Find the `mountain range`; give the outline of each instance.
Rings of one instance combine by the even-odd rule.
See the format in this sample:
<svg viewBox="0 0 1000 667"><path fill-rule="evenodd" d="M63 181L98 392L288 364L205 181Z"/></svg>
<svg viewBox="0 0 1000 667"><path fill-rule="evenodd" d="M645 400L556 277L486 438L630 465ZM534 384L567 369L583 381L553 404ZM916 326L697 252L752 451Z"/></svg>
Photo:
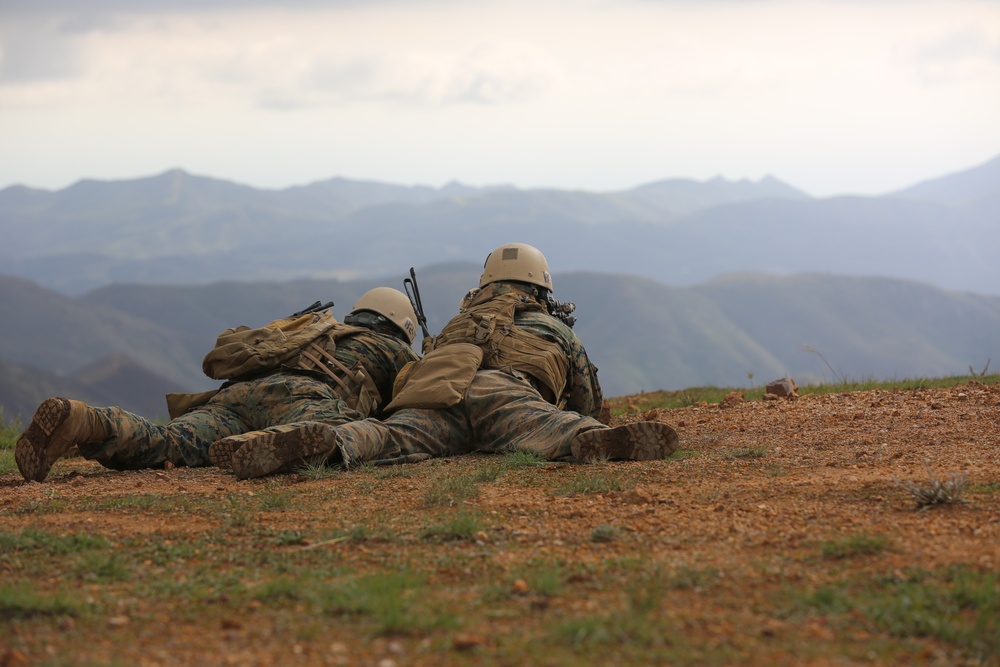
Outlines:
<svg viewBox="0 0 1000 667"><path fill-rule="evenodd" d="M1000 295L1000 271L996 256L1000 243L1000 156L980 166L879 197L813 198L773 177L749 181L670 179L612 193L496 187L476 188L453 183L440 188L400 186L338 178L281 190L262 190L174 170L153 177L111 182L84 180L57 192L13 186L0 191L0 270L74 296L112 283L201 284L222 280L273 281L312 278L370 279L440 262L476 261L502 242L527 241L544 250L554 271L625 272L669 285L695 285L728 272L762 272L783 275L810 272L909 279L961 291Z"/></svg>
<svg viewBox="0 0 1000 667"><path fill-rule="evenodd" d="M467 289L476 285L486 252L505 242L527 241L544 250L555 275L555 297L578 304L577 330L598 368L607 395L706 385L748 386L791 374L799 382L925 377L978 371L1000 356L1000 163L1000 159L880 197L813 198L775 178L747 181L671 179L613 193L463 186L413 187L335 179L283 190L261 190L175 170L153 177L115 182L82 181L56 192L14 186L0 191L0 400L6 414L27 416L43 397L59 393L98 404L116 404L149 416L163 416L162 393L215 387L201 372L201 359L222 330L237 324L260 325L320 299L336 301L335 314L341 318L364 291L380 284L399 287L408 267L416 266L431 331L443 327Z"/></svg>
<svg viewBox="0 0 1000 667"><path fill-rule="evenodd" d="M556 296L577 303L577 331L597 367L607 396L709 385L750 387L789 375L801 384L809 382L930 377L980 371L1000 355L1000 297L951 291L912 281L813 274L794 275L728 274L695 286L675 287L627 274L571 272L554 276ZM0 361L0 402L6 414L27 417L45 395L62 394L101 404L115 404L152 417L164 415L163 392L204 390L219 385L201 374L201 360L223 329L239 324L258 326L318 300L335 300L334 314L342 318L364 291L378 285L401 286L402 274L378 280L311 280L270 283L221 282L202 286L109 285L74 298L18 278L0 275ZM454 313L465 290L477 284L481 267L472 263L432 265L418 270L418 281L431 332L437 332Z"/></svg>

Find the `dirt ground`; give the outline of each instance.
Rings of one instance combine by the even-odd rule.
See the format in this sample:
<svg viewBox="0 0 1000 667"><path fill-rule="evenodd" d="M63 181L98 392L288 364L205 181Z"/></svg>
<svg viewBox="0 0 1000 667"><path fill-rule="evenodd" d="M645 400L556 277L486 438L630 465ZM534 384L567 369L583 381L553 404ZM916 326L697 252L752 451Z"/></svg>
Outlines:
<svg viewBox="0 0 1000 667"><path fill-rule="evenodd" d="M970 383L944 389L880 390L746 402L735 396L720 404L648 411L643 394L619 400L631 410L615 420L658 419L676 427L684 450L668 460L502 468L503 457L474 455L395 468L366 468L314 478L297 473L243 483L214 468L115 472L75 457L60 461L44 483L24 483L16 473L0 477L0 588L0 666L47 664L191 665L350 664L368 665L555 664L997 664L1000 545L1000 386ZM449 605L455 616L449 625L397 619L390 627L378 611L340 613L314 596L349 578L405 571L420 573L423 592L403 610L429 618ZM950 589L953 572L968 572L988 602L944 611L921 608L920 591ZM110 552L93 561L25 535L98 535ZM961 478L963 502L918 509L912 489ZM887 605L911 599L919 612L969 630L964 634L921 624L893 623ZM15 589L31 589L44 600L61 594L82 605L62 611L11 599ZM433 528L458 516L477 518L470 534L436 539ZM112 561L119 576L91 576ZM473 492L459 493L460 480L477 480Z"/></svg>

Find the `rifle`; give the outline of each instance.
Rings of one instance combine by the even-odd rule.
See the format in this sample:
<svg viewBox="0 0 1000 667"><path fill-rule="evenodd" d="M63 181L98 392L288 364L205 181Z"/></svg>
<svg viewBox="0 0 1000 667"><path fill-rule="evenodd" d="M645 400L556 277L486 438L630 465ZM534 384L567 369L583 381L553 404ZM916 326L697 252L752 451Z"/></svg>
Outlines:
<svg viewBox="0 0 1000 667"><path fill-rule="evenodd" d="M305 309L298 311L289 316L289 319L295 318L304 315L329 309L334 307L334 302L330 301L325 304L318 300Z"/></svg>
<svg viewBox="0 0 1000 667"><path fill-rule="evenodd" d="M550 314L564 322L568 327L572 328L577 320L575 316L571 315L576 309L575 303L569 302L561 302L557 300L549 293L546 298L546 304Z"/></svg>
<svg viewBox="0 0 1000 667"><path fill-rule="evenodd" d="M427 325L427 321L424 312L418 286L416 280L415 270L412 266L409 272L411 277L403 279L404 289L410 301L416 315L418 323L422 331L423 339L426 340L431 337Z"/></svg>

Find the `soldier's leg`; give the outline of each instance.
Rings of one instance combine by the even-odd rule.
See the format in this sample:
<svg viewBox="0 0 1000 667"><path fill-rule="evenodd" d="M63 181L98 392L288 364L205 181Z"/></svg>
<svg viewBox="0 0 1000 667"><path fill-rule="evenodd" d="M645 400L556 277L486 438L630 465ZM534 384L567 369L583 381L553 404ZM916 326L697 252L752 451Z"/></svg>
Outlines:
<svg viewBox="0 0 1000 667"><path fill-rule="evenodd" d="M640 422L611 429L592 417L560 409L545 400L523 376L499 371L479 372L468 394L469 413L473 420L473 429L482 450L499 451L526 450L550 460L565 461L585 461L603 458L610 459L651 460L664 458L677 449L677 433L668 425L656 422Z"/></svg>
<svg viewBox="0 0 1000 667"><path fill-rule="evenodd" d="M573 412L561 410L544 399L534 387L520 374L497 370L479 372L467 394L468 410L479 451L503 452L521 450L530 452L550 460L572 460L570 444L577 434L586 430L605 427L596 419Z"/></svg>
<svg viewBox="0 0 1000 667"><path fill-rule="evenodd" d="M349 466L373 460L400 460L404 456L411 460L434 456L445 456L466 451L469 431L468 421L461 406L446 410L401 410L383 421L372 419L359 420L335 426L318 422L306 422L267 429L231 453L232 469L238 478L245 479L288 471L324 456L327 462ZM213 453L222 443L212 445Z"/></svg>
<svg viewBox="0 0 1000 667"><path fill-rule="evenodd" d="M95 409L111 426L111 437L101 442L81 444L79 448L83 456L97 461L106 467L119 470L158 468L168 463L178 466L200 467L210 465L208 451L211 443L223 437L246 431L249 426L228 407L228 399L240 397L243 388L235 385L222 391L208 403L164 424L156 423L117 407Z"/></svg>
<svg viewBox="0 0 1000 667"><path fill-rule="evenodd" d="M43 481L54 463L76 444L100 441L112 436L111 425L94 408L79 401L56 397L43 401L37 409L27 429L19 436L15 448L15 461L24 478L29 481Z"/></svg>
<svg viewBox="0 0 1000 667"><path fill-rule="evenodd" d="M318 465L328 463L335 464L342 458L333 438L327 446L323 437L318 437L320 425L334 426L359 419L363 416L348 407L346 403L327 382L312 377L281 372L256 381L253 392L244 408L246 418L252 422L256 430L220 439L209 447L209 455L213 464L224 469L233 469L239 475L260 476L264 474L289 470L308 464ZM233 456L244 447L249 447L240 457L240 463L234 466ZM302 441L296 449L287 443L297 439Z"/></svg>
<svg viewBox="0 0 1000 667"><path fill-rule="evenodd" d="M319 422L337 425L367 417L348 407L346 402L328 382L314 377L287 373L279 373L256 381L247 409L246 419L257 429L303 422Z"/></svg>
<svg viewBox="0 0 1000 667"><path fill-rule="evenodd" d="M95 408L80 402L58 398L48 399L39 407L31 424L18 441L15 457L25 478L42 481L53 463L75 444L85 458L96 460L107 467L115 469L133 469L161 467L167 462L177 465L200 466L208 463L207 451L210 443L220 437L246 428L241 422L224 408L225 389L208 404L167 424L158 424L117 407Z"/></svg>

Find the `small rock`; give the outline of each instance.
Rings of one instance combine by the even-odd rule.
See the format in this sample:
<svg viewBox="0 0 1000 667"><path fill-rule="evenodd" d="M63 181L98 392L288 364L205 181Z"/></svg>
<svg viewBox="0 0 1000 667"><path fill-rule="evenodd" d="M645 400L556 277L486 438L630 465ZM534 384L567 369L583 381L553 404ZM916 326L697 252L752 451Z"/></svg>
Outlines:
<svg viewBox="0 0 1000 667"><path fill-rule="evenodd" d="M719 407L723 409L732 408L739 404L744 402L744 394L741 392L731 392L720 402Z"/></svg>
<svg viewBox="0 0 1000 667"><path fill-rule="evenodd" d="M512 589L514 593L519 594L525 594L529 592L530 588L527 582L523 579L518 579L513 582Z"/></svg>
<svg viewBox="0 0 1000 667"><path fill-rule="evenodd" d="M7 649L4 653L0 654L0 667L25 667L29 664L26 655L16 649Z"/></svg>
<svg viewBox="0 0 1000 667"><path fill-rule="evenodd" d="M473 649L486 643L486 639L483 635L468 633L463 633L455 636L453 643L453 647L459 651L465 651Z"/></svg>
<svg viewBox="0 0 1000 667"><path fill-rule="evenodd" d="M110 627L123 627L129 625L130 620L127 616L121 615L119 616L115 616L107 618L107 625Z"/></svg>
<svg viewBox="0 0 1000 667"><path fill-rule="evenodd" d="M798 397L797 390L799 387L793 378L786 377L781 379L771 382L766 385L766 392L773 394L779 397Z"/></svg>
<svg viewBox="0 0 1000 667"><path fill-rule="evenodd" d="M650 504L654 502L654 499L651 493L647 490L641 487L637 487L627 491L622 494L622 501L627 504Z"/></svg>

